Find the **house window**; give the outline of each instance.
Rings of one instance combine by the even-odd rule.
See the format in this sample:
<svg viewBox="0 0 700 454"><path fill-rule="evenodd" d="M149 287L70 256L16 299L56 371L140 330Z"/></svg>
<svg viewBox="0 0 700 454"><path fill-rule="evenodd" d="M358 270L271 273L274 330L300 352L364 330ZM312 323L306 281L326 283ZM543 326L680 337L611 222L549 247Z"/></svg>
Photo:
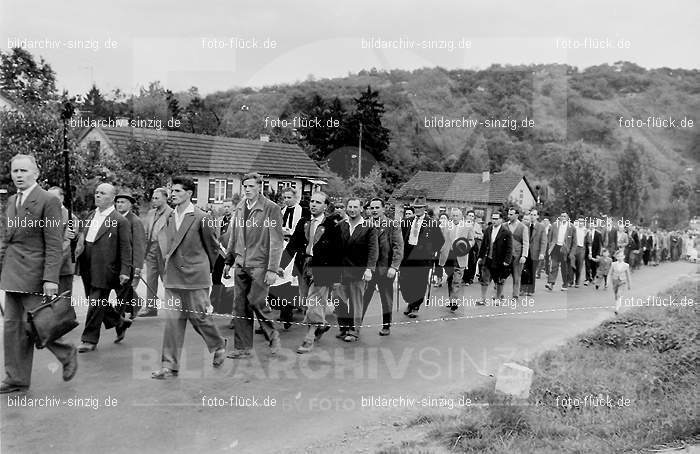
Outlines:
<svg viewBox="0 0 700 454"><path fill-rule="evenodd" d="M524 190L522 189L520 189L519 194L519 202L521 207L524 201Z"/></svg>
<svg viewBox="0 0 700 454"><path fill-rule="evenodd" d="M230 198L232 195L232 191L233 181L225 179L209 179L209 192L208 203L222 203L226 198Z"/></svg>
<svg viewBox="0 0 700 454"><path fill-rule="evenodd" d="M87 147L88 151L88 155L91 159L96 160L99 158L100 144L101 146L100 141L95 140L91 140L90 142L89 140Z"/></svg>

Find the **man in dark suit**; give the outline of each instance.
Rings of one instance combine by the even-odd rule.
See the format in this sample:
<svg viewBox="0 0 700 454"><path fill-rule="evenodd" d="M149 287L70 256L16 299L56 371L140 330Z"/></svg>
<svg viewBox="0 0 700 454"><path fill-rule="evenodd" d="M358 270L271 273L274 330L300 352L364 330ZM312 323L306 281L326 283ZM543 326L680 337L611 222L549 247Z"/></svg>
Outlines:
<svg viewBox="0 0 700 454"><path fill-rule="evenodd" d="M164 260L165 272L163 278L165 290L165 303L175 306L166 310L166 322L163 336L162 357L162 368L152 373L153 379L169 379L178 375L180 358L182 350L187 322L189 320L195 330L203 339L210 353L214 353L213 366L217 367L223 364L226 351L226 340L222 337L207 310L209 303L209 289L212 283L210 274L218 253L218 247L214 221L211 217L190 202L195 189L194 181L187 177L173 177L172 182L172 197L175 208L167 218L165 227L158 234L158 244Z"/></svg>
<svg viewBox="0 0 700 454"><path fill-rule="evenodd" d="M117 298L120 304L119 313L131 312L131 319L135 318L140 307L139 300L141 299L135 291L135 287L139 284L145 258L145 230L142 222L139 218L133 211L133 206L136 202L133 196L129 193L120 193L115 198L115 205L117 210L129 223L131 232L132 258L132 266L130 274L130 280L117 291Z"/></svg>
<svg viewBox="0 0 700 454"><path fill-rule="evenodd" d="M376 287L378 287L382 308L382 328L379 333L382 337L390 334L390 328L392 320L393 292L394 281L402 260L404 248L402 234L399 222L388 219L385 214L384 199L374 198L370 201L369 208L372 218L372 224L377 231L378 251L378 257L376 269L372 279L368 283L363 298L363 304L362 321L370 303Z"/></svg>
<svg viewBox="0 0 700 454"><path fill-rule="evenodd" d="M525 215L523 221L529 228L530 237L529 244L529 255L532 265L532 273L536 273L539 268L541 260L544 260L547 242L546 227L538 221L539 217L538 211L533 209L530 213ZM534 275L531 275L531 283L524 290L526 295L529 296L535 293L536 279Z"/></svg>
<svg viewBox="0 0 700 454"><path fill-rule="evenodd" d="M597 222L594 228L587 236L586 246L587 268L588 269L587 276L589 282L592 282L596 275L597 271L598 262L593 260L599 257L603 247L603 243L602 226ZM588 282L583 284L588 285Z"/></svg>
<svg viewBox="0 0 700 454"><path fill-rule="evenodd" d="M548 249L547 253L550 258L550 272L548 278L548 283L544 286L551 291L556 281L559 270L561 267L562 281L562 291L567 291L571 273L569 264L571 259L570 252L571 252L574 239L574 228L569 221L568 213L562 212L558 220L551 225L548 237Z"/></svg>
<svg viewBox="0 0 700 454"><path fill-rule="evenodd" d="M164 260L160 253L157 240L158 234L165 225L167 219L172 211L167 202L169 195L167 189L163 188L158 188L153 191L151 199L152 209L147 213L145 221L145 231L146 251L145 262L147 289L146 293L147 295L145 307L140 310L138 315L142 317L153 316L157 316L157 303L158 279L163 276L164 270Z"/></svg>
<svg viewBox="0 0 700 454"><path fill-rule="evenodd" d="M484 236L482 247L479 252L479 265L482 265L480 278L481 284L481 299L477 304L484 305L489 284L493 280L495 284L496 298L503 300L505 299L503 292L504 283L510 272L513 255L513 241L512 234L508 227L503 225L500 212L493 212L491 216L492 223L484 232Z"/></svg>
<svg viewBox="0 0 700 454"><path fill-rule="evenodd" d="M0 385L0 394L26 390L30 386L34 346L34 339L26 332L27 312L42 304L43 298L39 295L56 296L59 284L59 272L61 267L63 234L60 200L39 187L36 181L40 171L33 156L18 154L12 158L10 165L12 180L17 189L17 194L9 198L7 210L7 239L0 247L0 289L6 290L3 335L5 377ZM76 350L74 346L57 340L48 344L48 348L63 366L63 379L67 381L72 379L77 369Z"/></svg>
<svg viewBox="0 0 700 454"><path fill-rule="evenodd" d="M78 348L81 353L95 350L100 336L100 330L103 323L107 329L114 327L117 335L115 343L123 341L126 330L131 325L131 321L123 317L109 302L109 295L112 289L118 292L120 287L128 282L132 265L131 228L128 221L116 211L114 206L115 188L110 184L104 183L97 186L95 193L95 202L96 208L88 217L79 241L83 244L79 262L82 277L85 285L89 290L89 305L84 330L81 337L82 342Z"/></svg>
<svg viewBox="0 0 700 454"><path fill-rule="evenodd" d="M308 325L307 333L302 343L297 349L297 353L303 354L311 351L314 345L330 327L326 320L326 316L333 313L334 307L330 298L332 285L340 280L340 247L339 230L336 225L340 219L340 215L325 216L328 205L328 196L320 191L312 194L309 204L311 219L302 218L296 226L295 230L283 252L279 268L283 271L294 258L293 274L297 276L299 281L299 293L302 303L306 308L304 323Z"/></svg>
<svg viewBox="0 0 700 454"><path fill-rule="evenodd" d="M402 224L402 235L404 243L404 252L399 277L400 290L404 299L407 303L407 308L404 314L411 318L417 318L416 314L423 302L429 284L428 279L435 260L445 241L444 237L438 223L426 214L426 198L421 196L415 199L413 204L414 216Z"/></svg>
<svg viewBox="0 0 700 454"><path fill-rule="evenodd" d="M346 201L346 212L348 219L338 224L342 255L341 284L338 290L340 301L336 310L340 331L337 337L347 342L353 342L359 340L359 335L363 309L363 296L365 283L371 281L376 269L378 254L377 231L368 223L364 222L362 216L363 208L360 200L356 198L351 198Z"/></svg>

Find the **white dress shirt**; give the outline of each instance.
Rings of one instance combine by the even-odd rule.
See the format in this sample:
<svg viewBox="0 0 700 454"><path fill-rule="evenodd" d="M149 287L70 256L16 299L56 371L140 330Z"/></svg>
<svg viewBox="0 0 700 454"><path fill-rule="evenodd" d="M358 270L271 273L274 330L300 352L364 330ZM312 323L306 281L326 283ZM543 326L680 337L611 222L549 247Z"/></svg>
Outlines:
<svg viewBox="0 0 700 454"><path fill-rule="evenodd" d="M179 212L177 208L173 210L173 213L175 221L176 230L179 230L185 215L189 213L194 213L194 207L191 201L183 211L180 215Z"/></svg>
<svg viewBox="0 0 700 454"><path fill-rule="evenodd" d="M420 233L420 229L422 225L425 215L421 216L415 216L412 223L409 238L409 244L414 246L417 245Z"/></svg>
<svg viewBox="0 0 700 454"><path fill-rule="evenodd" d="M557 241L557 245L563 245L565 241L566 237L566 232L568 228L568 222L561 222L563 223L559 223Z"/></svg>
<svg viewBox="0 0 700 454"><path fill-rule="evenodd" d="M96 209L95 213L91 221L87 232L85 237L85 241L90 243L94 242L97 234L101 226L104 222L107 216L109 216L115 209L113 205L104 210Z"/></svg>
<svg viewBox="0 0 700 454"><path fill-rule="evenodd" d="M584 227L578 227L577 225L576 230L577 246L582 247L584 247L584 241L586 233L586 228Z"/></svg>
<svg viewBox="0 0 700 454"><path fill-rule="evenodd" d="M21 208L28 196L38 185L39 184L35 182L33 185L28 188L24 190L18 190L16 204L17 209Z"/></svg>

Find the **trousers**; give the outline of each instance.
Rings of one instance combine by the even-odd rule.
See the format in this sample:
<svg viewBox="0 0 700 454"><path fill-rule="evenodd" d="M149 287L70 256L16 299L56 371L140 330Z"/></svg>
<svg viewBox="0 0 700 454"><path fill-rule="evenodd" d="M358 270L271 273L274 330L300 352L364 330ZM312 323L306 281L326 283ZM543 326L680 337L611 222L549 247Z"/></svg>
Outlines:
<svg viewBox="0 0 700 454"><path fill-rule="evenodd" d="M5 301L5 312L3 333L5 375L3 382L10 385L29 386L31 382L31 377L34 347L33 339L27 331L27 311L31 310L42 304L43 300L42 296L10 292L6 292ZM47 347L61 364L65 365L70 359L71 353L74 348L72 344L62 342L60 339L48 344Z"/></svg>

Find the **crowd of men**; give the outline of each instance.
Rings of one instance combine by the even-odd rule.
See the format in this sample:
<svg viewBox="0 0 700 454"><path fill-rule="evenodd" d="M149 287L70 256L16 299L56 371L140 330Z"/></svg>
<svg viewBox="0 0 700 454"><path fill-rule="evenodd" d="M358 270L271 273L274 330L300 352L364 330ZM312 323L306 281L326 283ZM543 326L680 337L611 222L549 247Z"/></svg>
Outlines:
<svg viewBox="0 0 700 454"><path fill-rule="evenodd" d="M151 375L156 379L176 378L188 320L207 346L215 368L226 360L251 357L256 321L274 356L281 349L278 324L270 318L271 309L280 309L285 328L291 326L294 304L270 307L270 289L279 279L288 278L298 282L298 308L303 311L306 333L297 353L309 353L331 328L331 315L337 316L337 338L345 342L357 342L374 293L378 291L382 314L381 336L391 335L393 307L400 295L406 304L403 315L416 319L433 284L447 283L450 310L456 310L464 288L478 279L482 289L478 304L485 304L490 282L495 284L495 299L505 299L504 281L512 275L512 298L534 295L540 274L546 275L546 288L551 291L561 273L561 289L605 283L596 279L609 264L608 256L621 249L632 268L681 258L681 239L676 233L598 222L581 217L572 222L564 212L553 222L539 219L538 210L493 212L485 224L474 211L455 208L435 216L421 196L405 209L401 219L388 218L384 199L331 201L323 191L312 193L307 207L300 206L298 193L289 187L282 192L282 207L262 194L263 176L254 172L242 176L243 198L234 206L230 199L224 203L224 217L217 219L192 203L196 184L188 177L174 176L169 187L153 189L150 209L141 220L134 211L136 199L106 182L97 186L94 196L95 208L85 219L69 218L60 187L45 191L36 183L39 171L33 156L17 155L11 161L11 174L18 192L8 200L8 237L0 249L0 288L6 291L5 331L5 375L0 392L24 391L30 384L33 346L23 328L29 310L42 303L43 295L71 297L73 273L80 274L89 306L79 347L57 340L47 346L63 365L63 379L71 380L77 369L76 353L95 351L102 329L115 329L115 343L122 342L135 317L163 316L166 320L162 343L161 367ZM213 302L231 298L232 349L212 319ZM233 278L233 295L222 290L222 280ZM147 286L145 302L134 290L141 281ZM175 302L159 314L160 301ZM163 301L157 297L160 283L165 290ZM109 304L110 292L116 292L116 305ZM11 222L14 218L32 222Z"/></svg>

